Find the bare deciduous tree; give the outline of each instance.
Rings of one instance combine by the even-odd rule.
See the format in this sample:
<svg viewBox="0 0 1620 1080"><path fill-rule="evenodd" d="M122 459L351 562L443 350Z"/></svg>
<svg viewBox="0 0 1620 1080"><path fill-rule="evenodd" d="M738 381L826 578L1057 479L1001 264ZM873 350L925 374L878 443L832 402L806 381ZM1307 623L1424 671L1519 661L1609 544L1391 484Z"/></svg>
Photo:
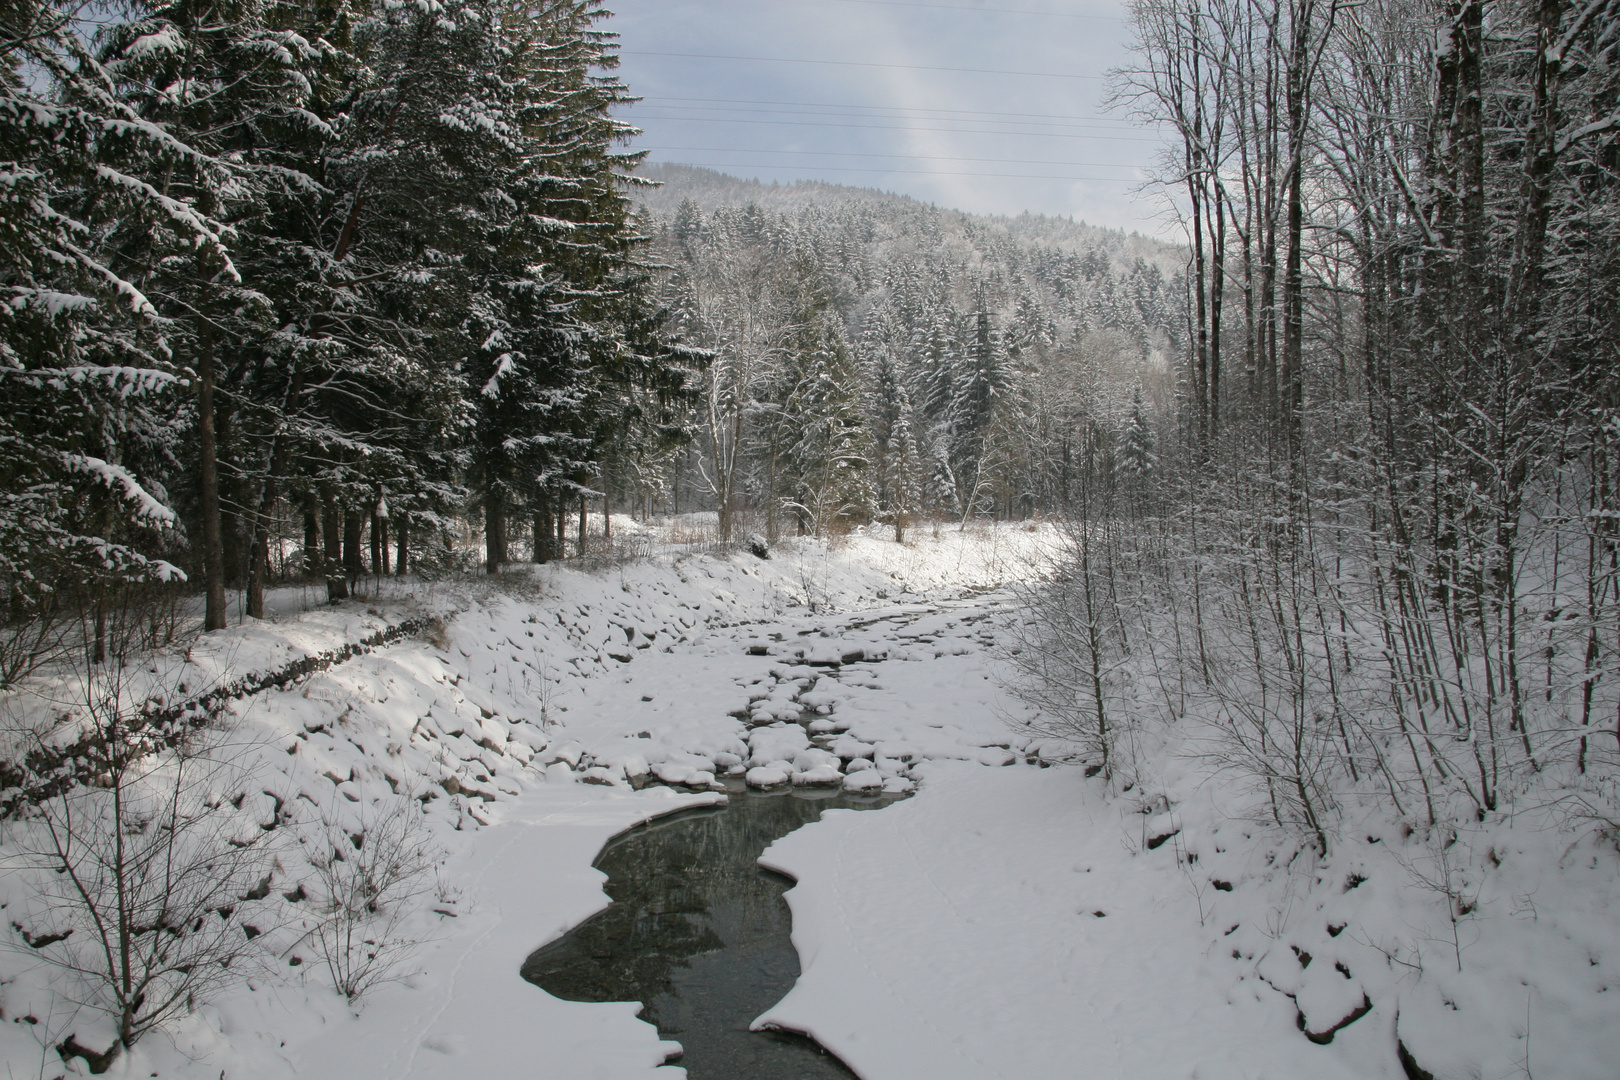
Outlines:
<svg viewBox="0 0 1620 1080"><path fill-rule="evenodd" d="M123 666L93 669L77 681L85 693L58 731L12 731L22 744L43 750L60 740L62 726L73 728L76 772L39 790L20 823L20 853L33 890L27 918L16 918L19 938L41 958L70 976L69 998L113 1018L118 1040L109 1050L89 1053L72 1037L64 1044L63 1055L80 1053L100 1072L120 1051L186 1013L243 972L258 951L251 940L270 928L275 914L263 905L274 858L273 833L236 817L230 793L241 795L250 779L234 762L217 730L194 730L164 741L135 722Z"/></svg>

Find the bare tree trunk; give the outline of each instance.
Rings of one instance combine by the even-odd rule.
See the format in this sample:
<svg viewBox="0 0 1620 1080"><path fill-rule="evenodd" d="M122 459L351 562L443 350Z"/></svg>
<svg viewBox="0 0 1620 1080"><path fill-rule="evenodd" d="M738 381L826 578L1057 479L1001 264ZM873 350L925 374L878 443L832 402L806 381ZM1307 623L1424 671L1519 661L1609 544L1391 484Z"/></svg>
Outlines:
<svg viewBox="0 0 1620 1080"><path fill-rule="evenodd" d="M247 614L257 619L264 619L264 593L269 569L269 530L271 518L278 498L278 479L286 468L287 440L285 432L279 426L273 438L268 461L268 468L253 521L248 582ZM283 418L293 409L302 390L303 375L301 370L293 372L282 405Z"/></svg>
<svg viewBox="0 0 1620 1080"><path fill-rule="evenodd" d="M398 576L406 576L409 571L409 534L408 517L401 516L398 520L396 529L397 543L397 558L395 571Z"/></svg>
<svg viewBox="0 0 1620 1080"><path fill-rule="evenodd" d="M1212 440L1219 437L1221 418L1221 384L1222 370L1221 347L1221 330L1224 301L1226 236L1224 194L1217 182L1214 193L1214 227L1211 237L1211 257L1212 261L1210 307L1208 431Z"/></svg>
<svg viewBox="0 0 1620 1080"><path fill-rule="evenodd" d="M216 476L218 500L220 546L224 581L227 590L246 580L248 559L243 537L241 509L247 504L239 469L233 466L231 452L233 445L232 429L233 411L219 391L221 385L232 386L230 372L221 372L216 368L214 379L215 391L214 412Z"/></svg>
<svg viewBox="0 0 1620 1080"><path fill-rule="evenodd" d="M262 620L265 616L265 597L266 579L269 573L269 549L268 520L256 521L254 525L247 593L246 614L250 617ZM261 501L268 504L262 506L259 517L267 519L274 504L274 483L267 480L265 493Z"/></svg>
<svg viewBox="0 0 1620 1080"><path fill-rule="evenodd" d="M1284 342L1281 372L1280 404L1288 455L1292 459L1299 450L1299 413L1303 400L1303 193L1304 141L1307 124L1307 89L1311 0L1304 0L1296 5L1289 65L1286 75L1286 98L1289 144L1289 163L1286 181L1286 243L1284 281Z"/></svg>
<svg viewBox="0 0 1620 1080"><path fill-rule="evenodd" d="M1205 192L1199 153L1194 149L1189 155L1187 182L1191 206L1193 246L1192 263L1192 287L1194 291L1194 322L1193 376L1196 419L1194 435L1202 453L1209 434L1208 388L1209 380L1209 331L1206 304L1206 271L1203 224ZM1195 144L1202 134L1196 126L1189 144ZM1201 124L1201 118L1195 118L1194 124Z"/></svg>

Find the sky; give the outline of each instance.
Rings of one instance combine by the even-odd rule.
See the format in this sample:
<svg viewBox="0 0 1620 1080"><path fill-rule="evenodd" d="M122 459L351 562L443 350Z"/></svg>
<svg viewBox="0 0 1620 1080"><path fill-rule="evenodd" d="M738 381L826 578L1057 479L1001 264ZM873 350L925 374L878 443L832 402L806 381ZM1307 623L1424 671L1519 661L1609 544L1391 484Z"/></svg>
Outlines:
<svg viewBox="0 0 1620 1080"><path fill-rule="evenodd" d="M772 180L815 179L906 194L945 207L990 214L1044 213L1150 234L1165 233L1161 200L1140 189L1163 145L1153 130L1108 107L1108 71L1131 60L1124 4L1105 0L608 0L614 15L602 28L620 34L623 80L643 101L619 114L645 132L633 145L650 150L649 160L704 165L738 176Z"/></svg>

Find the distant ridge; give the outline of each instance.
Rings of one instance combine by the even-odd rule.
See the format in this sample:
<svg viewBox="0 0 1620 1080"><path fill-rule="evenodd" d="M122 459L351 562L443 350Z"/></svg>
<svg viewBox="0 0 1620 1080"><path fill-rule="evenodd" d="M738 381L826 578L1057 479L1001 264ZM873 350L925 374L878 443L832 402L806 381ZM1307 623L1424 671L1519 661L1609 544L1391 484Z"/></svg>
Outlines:
<svg viewBox="0 0 1620 1080"><path fill-rule="evenodd" d="M1003 237L1020 245L1046 245L1063 251L1082 252L1098 249L1106 251L1118 269L1140 258L1170 277L1184 269L1188 255L1182 247L1143 235L1089 224L1068 218L1031 214L1013 216L976 214L939 207L908 196L880 190L812 180L769 182L733 176L709 168L673 163L648 163L637 169L637 175L658 185L635 187L631 197L655 216L668 219L687 198L705 211L753 204L776 213L794 216L805 210L862 206L913 219L921 225L930 219L937 227Z"/></svg>

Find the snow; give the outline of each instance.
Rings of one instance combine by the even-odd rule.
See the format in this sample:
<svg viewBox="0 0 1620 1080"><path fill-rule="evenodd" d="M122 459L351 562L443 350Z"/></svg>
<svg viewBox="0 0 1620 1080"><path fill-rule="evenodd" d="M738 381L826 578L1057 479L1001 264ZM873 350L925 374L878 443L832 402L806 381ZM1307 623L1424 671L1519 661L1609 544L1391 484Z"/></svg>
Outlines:
<svg viewBox="0 0 1620 1080"><path fill-rule="evenodd" d="M601 874L589 867L598 850L611 836L654 815L722 797L680 794L662 787L636 793L563 783L534 790L446 870L475 901L418 956L423 974L408 985L384 987L357 1017L345 1009L328 1009L304 1031L287 1031L287 1013L299 1017L302 996L273 986L229 1000L217 1011L218 1034L229 1041L229 1050L215 1059L231 1078L311 1076L431 1078L453 1073L474 1076L512 1075L527 1055L540 1056L530 1034L546 1031L543 1056L546 1075L639 1078L655 1074L676 1045L660 1040L650 1026L634 1018L640 1004L584 1004L559 1000L522 981L517 970L526 954L605 906Z"/></svg>
<svg viewBox="0 0 1620 1080"><path fill-rule="evenodd" d="M63 466L70 470L89 474L105 487L116 492L132 505L135 517L165 527L173 525L176 520L174 512L150 494L130 472L122 467L91 455L77 454L62 454L61 459Z"/></svg>
<svg viewBox="0 0 1620 1080"><path fill-rule="evenodd" d="M770 764L757 766L747 770L745 777L749 787L770 788L788 784L791 774L791 766L784 762L774 762Z"/></svg>
<svg viewBox="0 0 1620 1080"><path fill-rule="evenodd" d="M189 697L315 655L335 658L328 667L229 702L256 783L244 789L243 818L308 844L329 819L351 828L404 792L428 796L421 818L443 856L436 886L407 923L418 946L400 982L379 987L356 1010L333 992L304 940L313 914L294 902L287 927L264 935L267 970L124 1057L108 1075L282 1080L524 1075L557 1080L685 1075L634 1003L564 1003L517 977L522 959L608 903L592 861L608 837L652 816L725 798L716 787L817 785L914 795L875 813L834 812L773 844L761 862L797 879L787 895L803 971L796 987L756 1023L809 1032L868 1080L1155 1076L1173 1078L1401 1077L1396 1037L1436 1076L1608 1077L1620 1010L1609 967L1620 960L1619 861L1605 834L1561 832L1550 816L1528 813L1441 842L1399 830L1382 807L1368 807L1328 860L1257 823L1252 799L1205 762L1148 746L1138 782L1125 792L1072 766L1070 747L1019 733L1026 709L1003 690L995 645L1013 600L996 585L1038 572L1050 529L919 532L908 546L862 532L839 545L781 544L767 561L743 553L636 560L591 573L556 568L432 586L299 613L296 590L272 596L273 621L236 627L155 659L134 693ZM111 1042L105 1021L50 1001L61 980L21 946L0 956L0 1059L17 1075L61 1076L55 1041ZM49 715L60 677L4 702L10 716ZM271 899L311 879L297 843L285 844ZM0 879L7 918L26 923L32 913L18 874ZM1456 878L1464 851L1489 852L1488 873ZM351 648L409 620L422 629L390 643ZM1474 904L1462 915L1427 881L1464 891ZM1353 1016L1324 1046L1309 1041Z"/></svg>
<svg viewBox="0 0 1620 1080"><path fill-rule="evenodd" d="M793 913L793 939L804 969L794 990L758 1022L808 1032L864 1077L1070 1080L1074 1077L1314 1076L1329 1080L1366 1075L1299 1038L1287 1001L1275 993L1228 1002L1230 979L1207 944L1172 857L1144 864L1122 846L1120 815L1077 770L992 769L954 761L930 770L918 796L873 815L830 810L817 826L796 832L770 846L761 863L800 880L786 895Z"/></svg>

